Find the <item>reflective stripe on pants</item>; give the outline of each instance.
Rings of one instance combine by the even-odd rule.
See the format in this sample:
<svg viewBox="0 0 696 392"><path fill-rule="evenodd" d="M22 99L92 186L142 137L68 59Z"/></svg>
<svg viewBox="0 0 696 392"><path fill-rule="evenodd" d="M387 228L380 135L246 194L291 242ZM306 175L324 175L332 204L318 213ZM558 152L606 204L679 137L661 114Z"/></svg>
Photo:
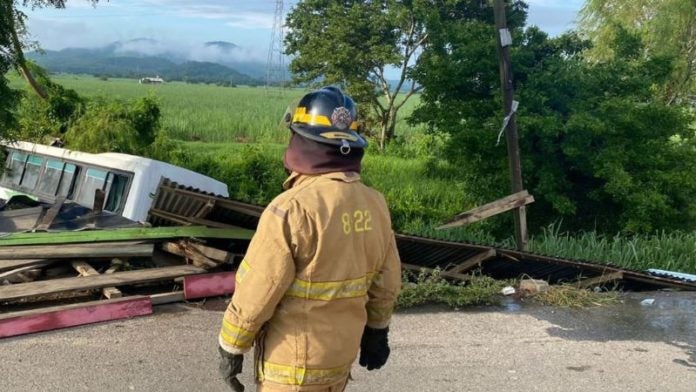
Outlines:
<svg viewBox="0 0 696 392"><path fill-rule="evenodd" d="M277 392L300 391L323 392L344 392L348 383L348 377L342 381L338 383L331 386L307 386L303 387L297 386L290 386L280 385L272 383L265 383L258 384L257 388L257 392Z"/></svg>

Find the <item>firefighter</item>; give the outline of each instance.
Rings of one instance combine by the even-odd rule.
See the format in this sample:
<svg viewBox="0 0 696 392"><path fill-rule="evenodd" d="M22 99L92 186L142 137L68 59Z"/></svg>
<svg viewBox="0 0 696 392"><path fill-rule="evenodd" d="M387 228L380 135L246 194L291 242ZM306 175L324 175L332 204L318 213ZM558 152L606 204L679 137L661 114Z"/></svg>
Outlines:
<svg viewBox="0 0 696 392"><path fill-rule="evenodd" d="M400 264L388 210L384 196L360 182L361 162L367 142L357 131L357 109L352 99L334 87L326 87L303 96L289 121L292 135L284 157L284 165L291 174L283 185L285 191L273 200L260 217L259 225L236 275L236 290L224 315L219 341L222 359L220 369L225 381L235 391L245 390L236 377L242 370L243 354L255 346L255 375L259 391L343 391L348 381L352 364L360 351L359 364L370 370L382 368L389 356L388 328L401 280Z"/></svg>

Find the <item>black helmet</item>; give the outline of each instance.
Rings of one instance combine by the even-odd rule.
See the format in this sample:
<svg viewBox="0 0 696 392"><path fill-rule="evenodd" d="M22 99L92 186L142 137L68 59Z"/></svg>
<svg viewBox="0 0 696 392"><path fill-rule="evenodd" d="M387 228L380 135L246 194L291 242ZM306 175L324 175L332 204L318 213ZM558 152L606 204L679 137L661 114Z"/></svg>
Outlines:
<svg viewBox="0 0 696 392"><path fill-rule="evenodd" d="M357 117L357 107L351 98L335 87L324 87L320 89L307 94L300 100L293 114L289 127L296 133L306 138L322 143L340 146L342 151L350 151L350 148L363 148L367 147L367 141L357 133L358 128Z"/></svg>

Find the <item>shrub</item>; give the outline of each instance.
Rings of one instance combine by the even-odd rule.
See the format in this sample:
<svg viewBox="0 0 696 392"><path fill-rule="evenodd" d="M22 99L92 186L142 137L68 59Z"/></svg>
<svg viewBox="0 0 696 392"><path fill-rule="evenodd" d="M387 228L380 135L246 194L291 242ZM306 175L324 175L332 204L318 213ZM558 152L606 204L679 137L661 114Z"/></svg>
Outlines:
<svg viewBox="0 0 696 392"><path fill-rule="evenodd" d="M154 142L159 126L160 111L156 102L150 98L143 98L133 101L130 105L117 101L107 101L103 99L93 99L86 106L84 113L78 118L65 135L66 142L69 148L89 152L117 152L135 154L146 154L149 146Z"/></svg>
<svg viewBox="0 0 696 392"><path fill-rule="evenodd" d="M423 271L416 275L409 272L404 272L402 290L397 301L397 307L404 308L427 304L444 304L454 308L473 305L492 305L498 303L501 289L509 284L509 282L496 280L487 276L475 275L468 282L450 283L442 278L438 269L431 272Z"/></svg>

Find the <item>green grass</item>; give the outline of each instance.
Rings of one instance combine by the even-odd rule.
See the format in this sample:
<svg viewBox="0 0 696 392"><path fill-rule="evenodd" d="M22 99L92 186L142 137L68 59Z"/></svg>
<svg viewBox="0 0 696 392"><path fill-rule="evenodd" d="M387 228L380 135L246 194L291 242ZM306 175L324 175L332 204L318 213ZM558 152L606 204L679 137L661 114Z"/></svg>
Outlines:
<svg viewBox="0 0 696 392"><path fill-rule="evenodd" d="M136 79L110 79L105 81L91 76L65 75L52 75L54 81L87 97L100 96L123 100L130 100L149 95L156 97L161 104L162 114L162 126L168 136L174 139L189 141L257 143L287 143L287 129L281 126L281 119L289 104L297 101L308 91L304 89L287 89L281 93L277 90L267 90L263 87L222 87L213 85L172 82L159 85L140 85ZM417 105L418 97L414 96L401 110L404 115L397 125L397 132L402 135L412 135L420 131L422 127L412 127L406 124L405 118ZM22 89L26 88L25 82L14 75L9 75L13 87Z"/></svg>
<svg viewBox="0 0 696 392"><path fill-rule="evenodd" d="M609 263L621 267L640 270L655 268L696 274L696 232L682 233L683 232L657 233L650 235L628 236L617 235L611 236L600 235L595 232L579 233L563 233L555 227L550 227L531 239L529 246L530 251L555 256Z"/></svg>

